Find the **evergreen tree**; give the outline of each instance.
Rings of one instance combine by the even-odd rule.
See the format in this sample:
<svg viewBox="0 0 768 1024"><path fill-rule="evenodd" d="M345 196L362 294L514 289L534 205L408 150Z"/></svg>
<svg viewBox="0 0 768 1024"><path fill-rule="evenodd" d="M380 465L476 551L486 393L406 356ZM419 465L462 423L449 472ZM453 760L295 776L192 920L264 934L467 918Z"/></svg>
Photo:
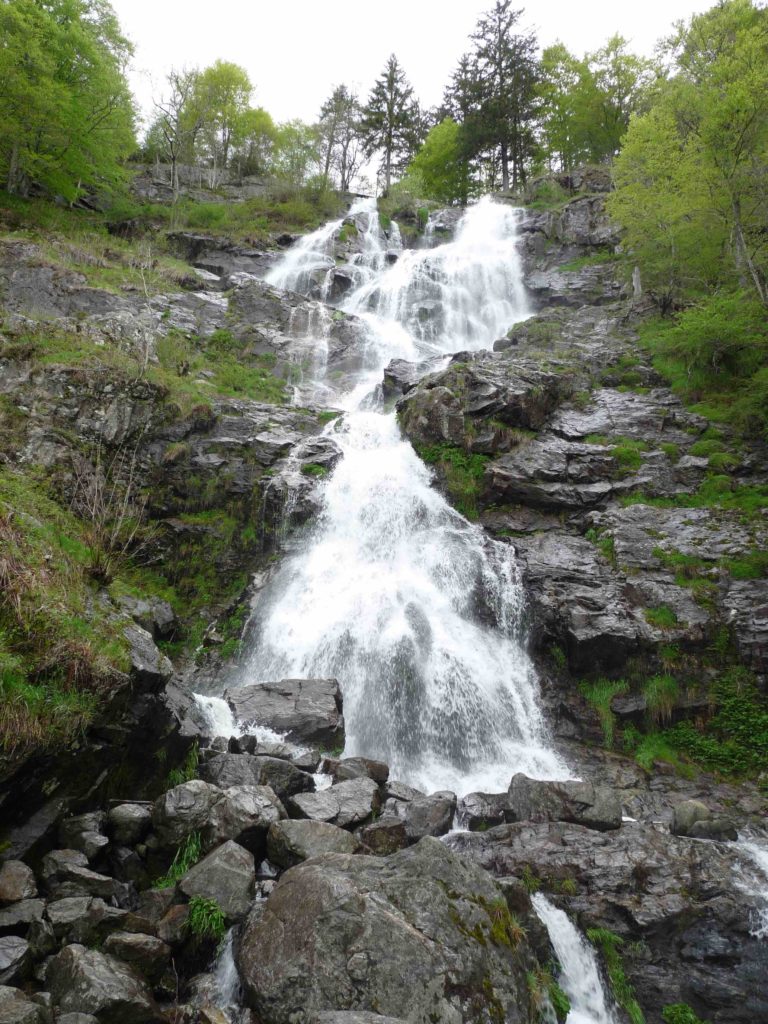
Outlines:
<svg viewBox="0 0 768 1024"><path fill-rule="evenodd" d="M541 72L537 56L537 41L534 33L515 33L515 28L523 12L512 9L511 0L496 0L494 7L480 19L472 37L475 44L474 58L481 95L478 111L478 141L497 151L501 172L501 187L505 191L526 181L526 168L536 149L535 129L539 111L538 84Z"/></svg>
<svg viewBox="0 0 768 1024"><path fill-rule="evenodd" d="M376 82L362 111L361 134L366 154L370 158L377 150L382 152L382 168L384 180L384 194L388 193L391 186L392 176L415 151L420 140L421 117L418 105L404 71L393 53L388 60L384 70Z"/></svg>

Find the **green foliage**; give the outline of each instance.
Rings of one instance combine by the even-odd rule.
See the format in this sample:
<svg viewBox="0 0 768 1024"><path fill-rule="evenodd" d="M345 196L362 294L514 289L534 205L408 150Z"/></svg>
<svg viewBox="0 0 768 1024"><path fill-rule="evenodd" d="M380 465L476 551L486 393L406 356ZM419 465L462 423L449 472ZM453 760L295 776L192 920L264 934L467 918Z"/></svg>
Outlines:
<svg viewBox="0 0 768 1024"><path fill-rule="evenodd" d="M192 832L178 848L170 867L165 875L157 879L153 884L152 888L159 889L174 886L199 860L202 853L202 847L201 838L199 832Z"/></svg>
<svg viewBox="0 0 768 1024"><path fill-rule="evenodd" d="M549 1009L547 1002L555 1014L558 1024L564 1024L571 1008L570 1001L565 993L555 980L550 970L538 966L535 970L527 973L526 978L532 1004L538 1020L549 1020L549 1016L544 1013Z"/></svg>
<svg viewBox="0 0 768 1024"><path fill-rule="evenodd" d="M541 879L533 873L533 872L529 864L525 864L522 869L521 878L523 885L528 893L532 894L538 891L541 887Z"/></svg>
<svg viewBox="0 0 768 1024"><path fill-rule="evenodd" d="M678 625L678 619L674 610L665 605L648 608L644 609L644 615L648 623L653 626L660 629L672 629Z"/></svg>
<svg viewBox="0 0 768 1024"><path fill-rule="evenodd" d="M662 722L669 721L676 701L679 696L679 686L675 678L669 675L657 675L648 680L642 691L647 704L649 714L654 722Z"/></svg>
<svg viewBox="0 0 768 1024"><path fill-rule="evenodd" d="M554 644L550 646L550 655L557 668L562 671L567 667L567 658L565 653L561 646Z"/></svg>
<svg viewBox="0 0 768 1024"><path fill-rule="evenodd" d="M124 72L132 51L109 4L100 0L51 0L43 5L33 0L16 0L0 4L0 81L0 162L10 191L27 195L33 183L41 185L50 195L61 195L71 203L91 187L117 186L121 179L120 163L134 147L133 106Z"/></svg>
<svg viewBox="0 0 768 1024"><path fill-rule="evenodd" d="M360 130L365 150L369 157L378 151L383 153L381 170L385 194L389 192L393 171L406 162L416 148L419 140L421 118L412 88L396 57L392 54L379 78L375 82L368 99L362 110Z"/></svg>
<svg viewBox="0 0 768 1024"><path fill-rule="evenodd" d="M662 1010L662 1018L666 1024L707 1024L707 1022L701 1020L689 1005L684 1003L678 1003L665 1006Z"/></svg>
<svg viewBox="0 0 768 1024"><path fill-rule="evenodd" d="M481 489L482 480L488 456L468 453L460 448L445 444L439 444L428 446L416 446L417 453L426 463L438 466L444 476L447 489L457 509L468 519L476 519L478 514L477 500Z"/></svg>
<svg viewBox="0 0 768 1024"><path fill-rule="evenodd" d="M602 956L614 996L618 1004L623 1008L632 1024L645 1024L644 1015L635 997L634 990L626 975L620 950L624 943L622 938L609 930L601 928L587 929L587 937L591 943L597 947Z"/></svg>
<svg viewBox="0 0 768 1024"><path fill-rule="evenodd" d="M461 128L452 118L446 118L431 129L409 166L408 173L417 175L422 187L421 191L424 197L442 204L450 204L467 198L467 165L462 159Z"/></svg>
<svg viewBox="0 0 768 1024"><path fill-rule="evenodd" d="M306 463L301 466L301 471L303 475L314 477L325 477L328 473L328 467L315 463Z"/></svg>
<svg viewBox="0 0 768 1024"><path fill-rule="evenodd" d="M525 930L520 924L516 917L510 911L504 899L500 898L489 903L483 904L490 921L490 928L489 937L495 946L505 947L515 950L525 938Z"/></svg>
<svg viewBox="0 0 768 1024"><path fill-rule="evenodd" d="M226 922L224 913L216 900L197 895L191 898L189 904L189 914L185 923L185 929L195 943L212 942L218 945L224 937L226 930Z"/></svg>
<svg viewBox="0 0 768 1024"><path fill-rule="evenodd" d="M614 697L624 694L629 690L628 684L622 680L613 681L605 679L599 679L594 681L585 681L580 684L579 689L584 697L597 713L602 727L605 745L609 748L613 746L615 730L615 717L611 709L611 703Z"/></svg>
<svg viewBox="0 0 768 1024"><path fill-rule="evenodd" d="M169 789L197 778L199 763L199 749L197 740L195 740L189 750L182 765L178 768L172 769L169 773L167 779L167 785Z"/></svg>

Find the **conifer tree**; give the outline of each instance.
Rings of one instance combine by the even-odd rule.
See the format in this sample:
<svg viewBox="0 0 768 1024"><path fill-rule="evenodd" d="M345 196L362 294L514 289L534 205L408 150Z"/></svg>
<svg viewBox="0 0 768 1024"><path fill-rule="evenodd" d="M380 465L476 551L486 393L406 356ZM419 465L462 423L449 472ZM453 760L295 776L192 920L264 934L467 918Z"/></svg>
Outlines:
<svg viewBox="0 0 768 1024"><path fill-rule="evenodd" d="M420 140L421 122L419 107L407 78L395 55L391 54L381 75L377 80L362 111L361 133L368 158L378 151L382 152L382 167L385 195L389 192L393 173L413 154Z"/></svg>

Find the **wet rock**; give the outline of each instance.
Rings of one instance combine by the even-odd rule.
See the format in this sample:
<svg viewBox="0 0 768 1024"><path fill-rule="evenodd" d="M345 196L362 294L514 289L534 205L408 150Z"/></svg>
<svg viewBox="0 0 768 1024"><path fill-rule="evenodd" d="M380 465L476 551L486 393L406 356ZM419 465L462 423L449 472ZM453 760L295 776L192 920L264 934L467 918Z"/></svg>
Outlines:
<svg viewBox="0 0 768 1024"><path fill-rule="evenodd" d="M311 1018L311 1024L405 1024L404 1018L396 1018L384 1016L379 1014L361 1011L320 1012Z"/></svg>
<svg viewBox="0 0 768 1024"><path fill-rule="evenodd" d="M23 980L31 965L31 956L29 944L25 939L14 935L0 936L0 985L11 985L17 981Z"/></svg>
<svg viewBox="0 0 768 1024"><path fill-rule="evenodd" d="M273 824L270 828L267 839L267 854L270 862L286 869L312 857L327 853L354 853L359 845L355 837L345 830L327 822L310 820L285 820Z"/></svg>
<svg viewBox="0 0 768 1024"><path fill-rule="evenodd" d="M152 809L144 804L127 803L111 808L108 815L108 821L112 836L116 843L128 846L134 845L143 839L151 826L152 822Z"/></svg>
<svg viewBox="0 0 768 1024"><path fill-rule="evenodd" d="M290 808L298 817L330 822L342 828L351 828L366 821L380 806L380 795L378 785L369 777L361 777L342 782L315 793L298 794L289 801Z"/></svg>
<svg viewBox="0 0 768 1024"><path fill-rule="evenodd" d="M293 742L317 744L328 749L344 745L344 733L341 693L337 681L330 679L305 679L263 683L226 691L224 696L238 721L255 723L288 735Z"/></svg>
<svg viewBox="0 0 768 1024"><path fill-rule="evenodd" d="M621 828L622 812L620 799L614 791L606 787L595 786L589 782L545 782L531 779L520 773L512 778L508 793L509 814L512 820L531 822L556 821L571 822L601 831Z"/></svg>
<svg viewBox="0 0 768 1024"><path fill-rule="evenodd" d="M36 897L38 893L34 875L31 869L21 861L15 860L8 860L0 868L0 905L12 903L25 899Z"/></svg>
<svg viewBox="0 0 768 1024"><path fill-rule="evenodd" d="M147 691L160 690L173 674L173 667L169 659L159 651L150 633L138 625L132 625L124 628L123 633L129 645L129 653L132 673Z"/></svg>
<svg viewBox="0 0 768 1024"><path fill-rule="evenodd" d="M409 362L403 359L393 359L386 367L383 374L382 391L385 398L401 396L412 390L429 369L431 365L429 362L423 363Z"/></svg>
<svg viewBox="0 0 768 1024"><path fill-rule="evenodd" d="M67 1013L59 1016L57 1024L98 1024L98 1019L92 1015L87 1013Z"/></svg>
<svg viewBox="0 0 768 1024"><path fill-rule="evenodd" d="M447 834L451 829L457 805L457 799L455 794L449 791L439 791L430 795L413 800L405 805L404 817L407 837L410 842L415 842L425 836L437 837Z"/></svg>
<svg viewBox="0 0 768 1024"><path fill-rule="evenodd" d="M414 847L385 858L331 854L308 861L283 875L263 909L247 920L237 957L248 1003L264 1021L288 1021L295 1015L350 1010L412 1020L425 1019L441 1024L497 1013L509 1021L524 1021L520 1008L528 1005L525 972L533 961L524 943L479 941L470 932L476 928L489 936L496 907L503 920L506 902L490 876L451 854L439 840L427 839Z"/></svg>
<svg viewBox="0 0 768 1024"><path fill-rule="evenodd" d="M383 817L361 828L357 834L364 847L365 851L377 856L387 856L408 846L408 837L405 822L398 817L390 816Z"/></svg>
<svg viewBox="0 0 768 1024"><path fill-rule="evenodd" d="M284 742L267 742L259 740L257 736L245 734L231 739L229 745L229 753L245 753L287 760L303 771L314 773L318 769L321 759L321 754L317 748L301 746Z"/></svg>
<svg viewBox="0 0 768 1024"><path fill-rule="evenodd" d="M216 849L191 869L179 882L179 889L188 897L199 896L216 900L230 923L242 919L247 912L253 897L255 878L255 865L253 855L235 842L227 841Z"/></svg>
<svg viewBox="0 0 768 1024"><path fill-rule="evenodd" d="M382 787L384 799L392 799L400 801L407 802L417 799L426 795L422 791L401 782L394 780L390 780Z"/></svg>
<svg viewBox="0 0 768 1024"><path fill-rule="evenodd" d="M170 961L171 947L157 937L138 933L116 931L108 936L103 947L105 952L130 965L151 982L158 981Z"/></svg>
<svg viewBox="0 0 768 1024"><path fill-rule="evenodd" d="M63 847L83 851L90 862L96 859L109 845L109 841L104 834L104 829L106 817L103 812L92 812L63 819L59 826L59 842Z"/></svg>
<svg viewBox="0 0 768 1024"><path fill-rule="evenodd" d="M156 641L172 639L178 628L178 620L174 611L168 602L158 599L147 599L139 598L129 595L121 595L118 600L119 607L128 614L145 630L151 634L152 638Z"/></svg>
<svg viewBox="0 0 768 1024"><path fill-rule="evenodd" d="M361 757L353 757L344 759L326 758L323 763L322 772L332 775L335 783L361 777L367 777L371 778L380 785L387 783L390 768L385 763Z"/></svg>
<svg viewBox="0 0 768 1024"><path fill-rule="evenodd" d="M507 820L508 804L508 794L490 794L477 792L469 794L458 802L457 817L460 826L471 831L483 830L503 823Z"/></svg>
<svg viewBox="0 0 768 1024"><path fill-rule="evenodd" d="M144 982L127 966L111 956L75 944L65 947L51 962L46 973L46 982L50 989L54 1006L63 1012L90 1013L104 1024L160 1024L164 1019Z"/></svg>
<svg viewBox="0 0 768 1024"><path fill-rule="evenodd" d="M204 829L212 819L213 808L221 802L223 795L220 788L202 780L192 780L168 791L156 800L152 810L152 824L160 842L166 846L176 846L186 838L190 833Z"/></svg>
<svg viewBox="0 0 768 1024"><path fill-rule="evenodd" d="M217 809L214 829L217 838L233 840L253 853L256 858L262 859L266 850L267 833L272 825L287 817L286 810L270 786L239 786L228 788L225 792L225 799Z"/></svg>
<svg viewBox="0 0 768 1024"><path fill-rule="evenodd" d="M157 934L160 939L167 944L173 946L181 945L188 937L187 923L189 916L189 906L185 904L170 907L166 913L158 923L157 928ZM169 891L172 898L174 894L172 887Z"/></svg>

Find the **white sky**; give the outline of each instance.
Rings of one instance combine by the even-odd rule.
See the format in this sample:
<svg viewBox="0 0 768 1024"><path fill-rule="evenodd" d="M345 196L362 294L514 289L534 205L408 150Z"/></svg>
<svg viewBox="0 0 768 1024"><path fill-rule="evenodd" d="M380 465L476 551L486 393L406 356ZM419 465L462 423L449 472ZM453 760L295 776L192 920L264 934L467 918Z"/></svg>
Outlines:
<svg viewBox="0 0 768 1024"><path fill-rule="evenodd" d="M342 0L111 0L122 27L137 48L130 82L145 113L151 110L152 95L162 91L164 76L171 67L204 67L219 58L245 66L256 88L254 104L265 107L278 122L292 118L314 121L321 104L337 83L355 86L364 98L390 53L395 51L424 107L439 103L444 87L460 56L468 49L468 38L480 14L493 5L490 0ZM646 0L642 3L599 0L538 0L527 6L521 24L536 30L543 46L559 38L577 55L597 48L616 31L630 39L636 51L650 55L657 39L667 33L673 21L710 8L715 0Z"/></svg>

